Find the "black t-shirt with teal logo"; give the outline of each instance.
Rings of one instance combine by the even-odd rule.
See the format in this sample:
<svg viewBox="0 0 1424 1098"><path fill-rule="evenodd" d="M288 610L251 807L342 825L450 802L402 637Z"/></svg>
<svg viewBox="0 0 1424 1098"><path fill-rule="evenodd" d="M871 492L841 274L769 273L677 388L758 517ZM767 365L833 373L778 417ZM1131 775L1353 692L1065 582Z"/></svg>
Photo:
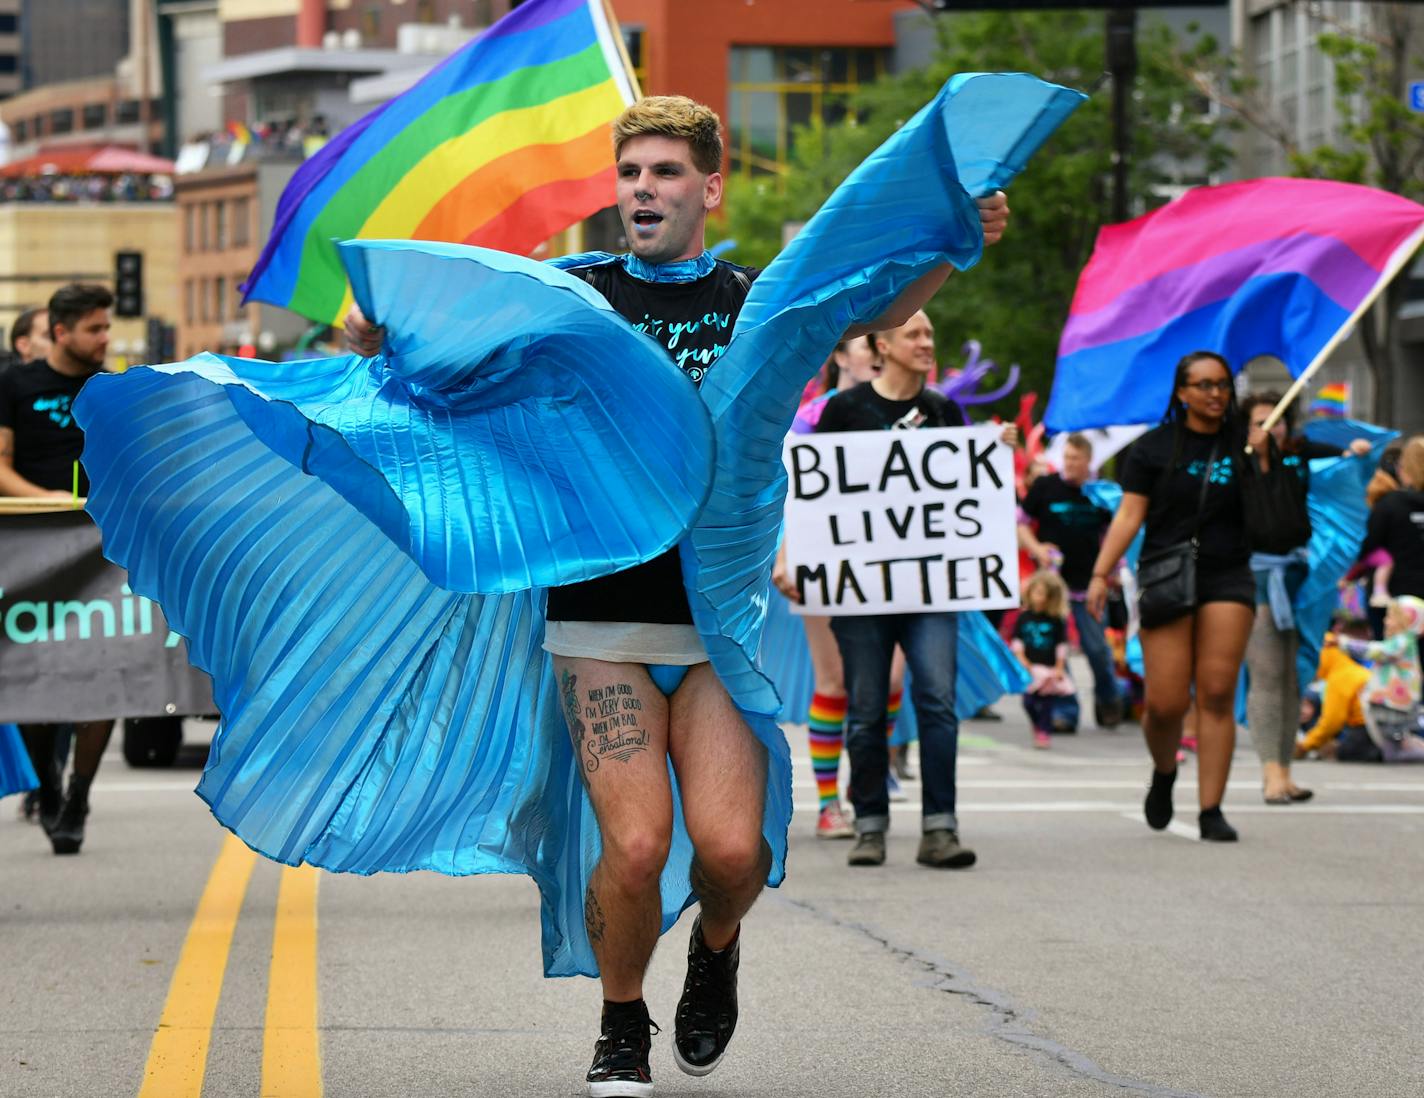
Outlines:
<svg viewBox="0 0 1424 1098"><path fill-rule="evenodd" d="M1219 435L1200 434L1184 426L1165 424L1145 433L1134 443L1124 463L1120 481L1124 491L1147 496L1150 502L1142 554L1149 555L1190 539L1196 522L1203 477L1209 480L1201 510L1199 559L1206 568L1225 568L1247 563L1250 557L1239 480L1241 462L1245 459L1242 433L1227 426ZM1181 431L1180 448L1176 448L1175 431ZM1164 477L1168 464L1173 464L1174 451L1176 458L1173 470Z"/></svg>
<svg viewBox="0 0 1424 1098"><path fill-rule="evenodd" d="M1044 613L1025 610L1018 615L1014 628L1014 638L1022 642L1028 662L1038 665L1052 666L1056 664L1058 646L1067 642L1066 624L1063 620Z"/></svg>
<svg viewBox="0 0 1424 1098"><path fill-rule="evenodd" d="M16 473L43 489L70 490L73 485L75 463L81 458L84 444L83 432L73 418L72 405L87 380L58 373L42 360L12 366L0 374L0 427L15 432L13 466ZM86 496L89 489L88 479L81 465L79 472L79 493Z"/></svg>
<svg viewBox="0 0 1424 1098"><path fill-rule="evenodd" d="M1062 576L1071 591L1083 591L1087 588L1103 534L1112 519L1112 511L1096 506L1079 485L1070 485L1058 474L1044 474L1035 479L1021 505L1023 513L1036 521L1038 541L1056 545L1063 553Z"/></svg>
<svg viewBox="0 0 1424 1098"><path fill-rule="evenodd" d="M738 315L758 270L709 259L668 265L660 270L649 269L630 258L603 255L585 265L566 268L569 273L586 281L629 323L661 344L675 363L698 386L728 348ZM672 549L657 558L617 573L590 581L549 589L547 618L554 621L630 621L661 624L692 624L677 548ZM675 268L700 276L677 280L651 280L634 276L629 269L657 275Z"/></svg>

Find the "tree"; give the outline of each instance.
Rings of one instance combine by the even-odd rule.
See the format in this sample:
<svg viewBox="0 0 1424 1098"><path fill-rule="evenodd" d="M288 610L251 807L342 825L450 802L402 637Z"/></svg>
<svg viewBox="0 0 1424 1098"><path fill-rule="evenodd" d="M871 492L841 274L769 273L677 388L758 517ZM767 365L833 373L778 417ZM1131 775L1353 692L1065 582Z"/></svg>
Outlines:
<svg viewBox="0 0 1424 1098"><path fill-rule="evenodd" d="M1097 231L1110 218L1111 154L1110 105L1107 94L1094 94L1056 133L1010 190L1012 217L1008 233L977 269L953 279L928 308L937 330L942 361L952 360L963 342L974 337L999 364L1020 363L1023 389L1048 392L1060 334L1079 274L1091 253ZM723 233L737 242L737 261L766 264L781 247L784 225L805 221L847 174L933 95L953 73L969 71L1026 71L1059 84L1096 91L1102 81L1104 34L1101 14L1067 12L961 15L937 19L938 50L929 67L883 78L852 97L845 124L802 129L795 137L789 169L782 177L732 183ZM1149 24L1139 36L1139 73L1133 101L1133 150L1130 185L1133 209L1143 211L1161 204L1171 165L1192 161L1201 173L1217 171L1226 159L1227 147L1216 140L1216 123L1186 106L1201 99L1173 62L1177 46L1168 27ZM1008 397L998 410L1008 413L1016 399Z"/></svg>
<svg viewBox="0 0 1424 1098"><path fill-rule="evenodd" d="M1315 45L1333 62L1337 132L1331 144L1305 148L1294 126L1280 114L1240 53L1221 51L1215 42L1203 41L1195 50L1179 52L1174 61L1178 73L1235 118L1235 125L1248 127L1270 138L1281 150L1294 175L1366 184L1424 202L1424 113L1411 112L1406 101L1410 75L1424 72L1424 12L1402 3L1370 4L1363 22L1342 21L1321 3L1308 3L1305 8L1320 30ZM1407 289L1406 277L1396 277L1358 327L1374 384L1374 419L1384 423L1394 418L1396 362L1395 323Z"/></svg>

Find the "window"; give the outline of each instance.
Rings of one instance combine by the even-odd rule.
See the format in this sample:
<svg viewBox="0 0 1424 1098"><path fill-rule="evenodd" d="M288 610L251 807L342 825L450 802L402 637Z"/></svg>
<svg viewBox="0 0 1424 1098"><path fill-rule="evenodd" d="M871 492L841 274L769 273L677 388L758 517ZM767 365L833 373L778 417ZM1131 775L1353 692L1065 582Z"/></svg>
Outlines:
<svg viewBox="0 0 1424 1098"><path fill-rule="evenodd" d="M360 28L363 44L374 45L379 40L381 27L381 9L377 7L367 7L362 11L360 21Z"/></svg>
<svg viewBox="0 0 1424 1098"><path fill-rule="evenodd" d="M107 125L108 117L107 105L103 103L87 104L82 108L82 125L84 130L90 130L103 128Z"/></svg>
<svg viewBox="0 0 1424 1098"><path fill-rule="evenodd" d="M13 34L18 32L18 15L13 13L0 14L0 34Z"/></svg>
<svg viewBox="0 0 1424 1098"><path fill-rule="evenodd" d="M72 108L61 108L51 112L49 132L53 134L62 134L71 132L74 127L74 112Z"/></svg>
<svg viewBox="0 0 1424 1098"><path fill-rule="evenodd" d="M846 98L862 84L871 82L885 71L886 51L869 48L815 48L733 47L730 53L730 79L728 101L729 155L731 170L746 176L784 173L797 128L815 129L841 121L847 113Z"/></svg>
<svg viewBox="0 0 1424 1098"><path fill-rule="evenodd" d="M22 119L15 122L13 128L14 140L20 144L28 140L29 129L29 125L27 120Z"/></svg>
<svg viewBox="0 0 1424 1098"><path fill-rule="evenodd" d="M214 320L218 323L224 323L227 318L227 279L219 275L214 281L214 307L215 313Z"/></svg>
<svg viewBox="0 0 1424 1098"><path fill-rule="evenodd" d="M250 211L251 205L248 198L240 198L233 201L232 216L232 244L236 247L247 246L251 242Z"/></svg>
<svg viewBox="0 0 1424 1098"><path fill-rule="evenodd" d="M241 286L244 276L240 274L233 274L230 283L232 291L232 299L231 316L236 321L242 321L246 319L247 309L242 300L243 296Z"/></svg>
<svg viewBox="0 0 1424 1098"><path fill-rule="evenodd" d="M18 72L18 58L13 54L0 54L0 74L12 74Z"/></svg>
<svg viewBox="0 0 1424 1098"><path fill-rule="evenodd" d="M198 280L198 303L199 321L204 324L210 322L210 297L208 281L205 277Z"/></svg>
<svg viewBox="0 0 1424 1098"><path fill-rule="evenodd" d="M199 203L197 209L198 231L199 235L197 251L204 252L209 250L209 228L208 203Z"/></svg>
<svg viewBox="0 0 1424 1098"><path fill-rule="evenodd" d="M220 251L225 250L227 246L227 201L219 200L213 204L215 221L214 232L214 249Z"/></svg>
<svg viewBox="0 0 1424 1098"><path fill-rule="evenodd" d="M121 100L117 105L115 113L115 122L120 125L137 123L140 119L139 100Z"/></svg>
<svg viewBox="0 0 1424 1098"><path fill-rule="evenodd" d="M185 281L184 306L184 316L186 324L191 325L195 322L195 308L196 280L189 279Z"/></svg>
<svg viewBox="0 0 1424 1098"><path fill-rule="evenodd" d="M190 254L195 250L195 206L187 203L184 207L184 252ZM188 323L192 322L192 311L190 302Z"/></svg>
<svg viewBox="0 0 1424 1098"><path fill-rule="evenodd" d="M417 0L414 13L414 22L421 24L433 24L437 22L434 0Z"/></svg>
<svg viewBox="0 0 1424 1098"><path fill-rule="evenodd" d="M647 39L643 28L623 26L622 31L624 45L636 79L644 94L648 94L647 55Z"/></svg>

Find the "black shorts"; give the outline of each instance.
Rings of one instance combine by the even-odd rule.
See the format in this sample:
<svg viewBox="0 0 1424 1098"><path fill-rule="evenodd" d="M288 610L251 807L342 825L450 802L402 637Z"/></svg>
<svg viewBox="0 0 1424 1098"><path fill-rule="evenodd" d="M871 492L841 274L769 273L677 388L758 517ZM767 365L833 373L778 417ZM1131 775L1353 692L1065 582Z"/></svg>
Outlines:
<svg viewBox="0 0 1424 1098"><path fill-rule="evenodd" d="M1243 562L1238 565L1204 567L1198 563L1196 582L1198 607L1210 602L1235 602L1255 609L1257 602L1257 594L1255 578L1247 562Z"/></svg>

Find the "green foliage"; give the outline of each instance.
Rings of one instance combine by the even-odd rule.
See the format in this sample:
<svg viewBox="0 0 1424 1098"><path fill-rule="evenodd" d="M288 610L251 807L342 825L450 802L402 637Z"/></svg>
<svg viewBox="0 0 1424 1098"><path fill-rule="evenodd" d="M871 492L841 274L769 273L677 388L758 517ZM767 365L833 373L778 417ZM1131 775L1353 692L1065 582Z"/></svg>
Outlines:
<svg viewBox="0 0 1424 1098"><path fill-rule="evenodd" d="M964 340L980 339L986 354L1001 365L1018 362L1024 371L1020 391L1039 391L1046 399L1060 334L1080 272L1091 253L1098 229L1110 219L1112 162L1111 90L1104 82L1050 140L1009 192L1012 215L1007 234L976 269L955 276L930 305L943 363L956 363ZM727 217L720 231L737 242L735 260L764 266L780 250L784 224L806 221L844 177L937 92L953 73L972 71L1027 71L1052 82L1087 90L1100 84L1104 62L1104 33L1101 13L1068 12L965 15L937 19L938 53L930 67L884 78L853 96L848 122L835 127L803 129L795 137L789 170L782 178L733 179L728 186ZM1139 31L1139 73L1132 102L1131 206L1139 212L1162 203L1154 188L1164 181L1162 166L1168 158L1193 158L1207 171L1219 169L1227 152L1200 110L1200 96L1173 64L1175 42L1166 26L1148 25ZM1010 413L1017 401L1013 397L996 410Z"/></svg>
<svg viewBox="0 0 1424 1098"><path fill-rule="evenodd" d="M1362 30L1353 34L1348 28L1318 36L1318 46L1335 64L1336 109L1341 117L1340 131L1345 147L1325 147L1292 153L1292 165L1297 174L1366 183L1419 200L1424 199L1424 115L1410 110L1405 101L1407 74L1424 66L1424 41L1411 41L1413 24L1406 19L1385 19L1381 24L1386 36L1377 38Z"/></svg>

